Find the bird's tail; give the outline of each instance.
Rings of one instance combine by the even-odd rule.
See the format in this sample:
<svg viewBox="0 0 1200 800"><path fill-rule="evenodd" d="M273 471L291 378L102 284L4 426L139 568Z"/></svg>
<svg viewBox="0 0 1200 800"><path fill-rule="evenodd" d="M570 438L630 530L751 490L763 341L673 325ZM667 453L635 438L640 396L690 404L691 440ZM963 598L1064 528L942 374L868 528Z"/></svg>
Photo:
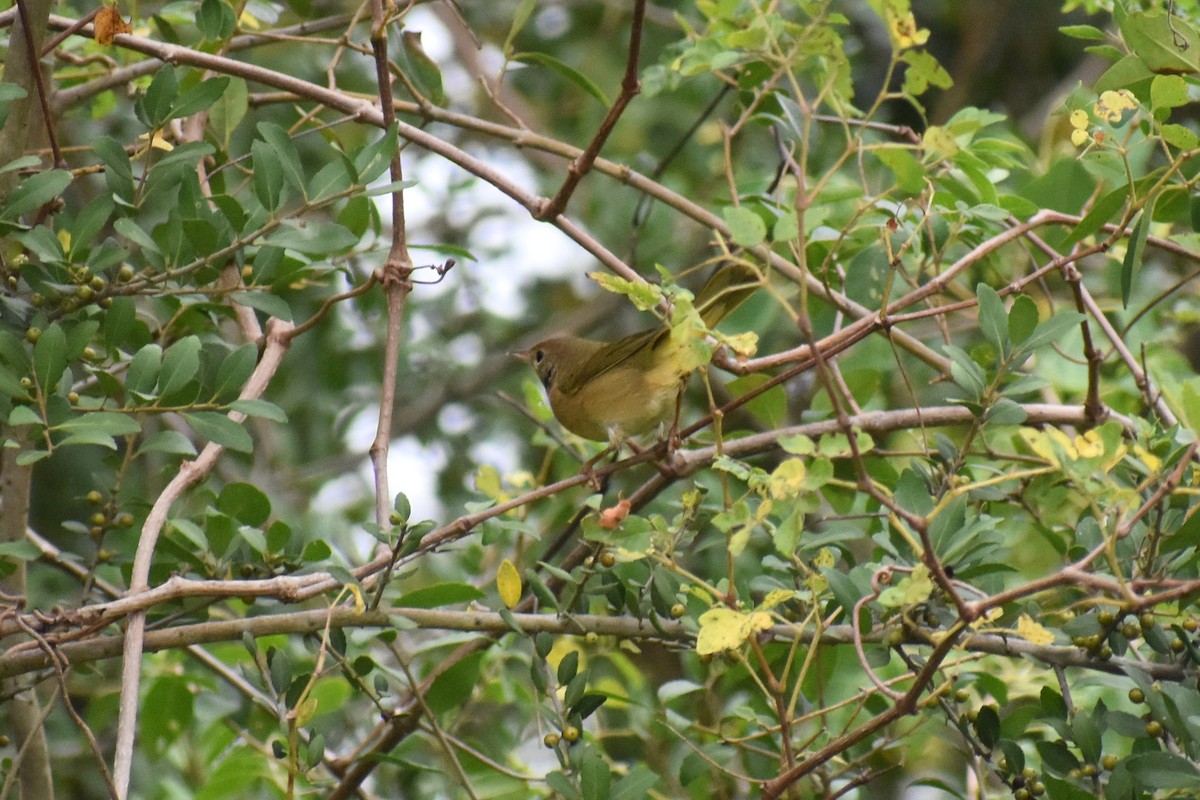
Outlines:
<svg viewBox="0 0 1200 800"><path fill-rule="evenodd" d="M763 284L763 276L747 263L740 261L726 261L718 267L696 295L695 305L707 327L711 328L715 326L742 303Z"/></svg>

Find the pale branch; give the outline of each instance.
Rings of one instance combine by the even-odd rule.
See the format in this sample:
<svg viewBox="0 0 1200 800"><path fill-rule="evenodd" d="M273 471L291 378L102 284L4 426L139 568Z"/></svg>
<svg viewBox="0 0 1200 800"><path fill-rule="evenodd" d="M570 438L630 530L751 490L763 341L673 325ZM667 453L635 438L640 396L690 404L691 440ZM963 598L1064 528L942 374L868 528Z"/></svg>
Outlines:
<svg viewBox="0 0 1200 800"><path fill-rule="evenodd" d="M145 632L144 649L149 652L240 640L245 633L257 638L276 635L319 634L327 624L333 629L418 629L498 635L515 632L505 617L513 619L523 635L548 634L582 636L592 633L632 641L654 641L683 649L693 649L695 632L679 621L583 614L569 615L512 612L506 615L491 611L392 607L361 612L343 605L337 608L290 611L247 618L190 623ZM1181 661L1171 663L1121 657L1102 659L1076 646L1040 645L1003 632L964 633L958 647L963 652L1033 659L1052 667L1084 669L1122 676L1136 669L1157 680L1181 681L1196 673L1195 667ZM53 635L44 636L59 658L73 666L120 656L124 637L116 632L73 641L57 641ZM802 624L777 623L759 634L762 642L853 645L855 634L849 624L830 625L817 631ZM50 657L41 649L31 648L0 656L0 678L11 678L51 668ZM912 628L900 643L911 646L928 646L942 631ZM888 628L880 627L861 637L864 643L879 645L888 640Z"/></svg>
<svg viewBox="0 0 1200 800"><path fill-rule="evenodd" d="M123 800L128 794L140 700L139 690L141 671L142 642L146 621L145 611L135 611L128 619L127 632L123 642L123 662L116 748L114 757L113 778L118 797ZM157 497L143 526L131 572L129 595L134 596L149 589L149 573L155 548L172 506L191 487L200 481L213 469L224 450L222 445L210 441L194 461L184 463L177 474ZM239 395L239 399L256 399L262 395L277 370L290 344L288 334L293 324L273 318L268 324L263 354ZM246 416L240 412L231 410L228 418L240 423Z"/></svg>
<svg viewBox="0 0 1200 800"><path fill-rule="evenodd" d="M63 624L82 627L108 625L128 615L142 613L161 604L187 598L257 597L272 598L285 602L299 602L339 587L341 582L328 573L318 572L299 576L285 576L256 580L205 581L175 576L155 587L147 587L110 602L93 604L54 616L26 615L23 622L41 631ZM520 495L504 503L463 516L425 535L419 547L397 562L402 565L459 540L484 522L589 481L587 475L577 475ZM934 427L972 424L978 418L968 409L957 405L924 408L866 412L847 418L852 428L876 435L924 426ZM776 450L780 438L804 434L812 438L843 431L837 420L824 420L726 441L721 449L729 457L745 457ZM1083 406L1024 405L1028 424L1083 425L1087 418ZM689 474L711 463L718 455L715 445L676 451L672 463L677 475ZM596 469L596 474L601 478L647 461L659 454L654 449ZM390 552L352 570L356 578L363 581L395 562ZM16 623L0 619L0 637L17 631ZM1133 423L1113 415L1129 428Z"/></svg>

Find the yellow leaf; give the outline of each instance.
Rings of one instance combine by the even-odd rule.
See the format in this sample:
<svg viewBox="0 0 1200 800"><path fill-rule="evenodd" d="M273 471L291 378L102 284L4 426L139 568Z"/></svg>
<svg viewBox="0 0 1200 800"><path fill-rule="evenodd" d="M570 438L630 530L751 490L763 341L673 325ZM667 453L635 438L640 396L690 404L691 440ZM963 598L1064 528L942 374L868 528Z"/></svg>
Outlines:
<svg viewBox="0 0 1200 800"><path fill-rule="evenodd" d="M130 25L122 19L116 7L103 6L97 13L93 22L94 39L98 44L107 45L112 43L115 35L119 34L130 33L132 29Z"/></svg>
<svg viewBox="0 0 1200 800"><path fill-rule="evenodd" d="M930 30L918 28L914 15L910 12L902 16L894 8L888 8L885 16L891 37L899 51L926 44L930 35Z"/></svg>
<svg viewBox="0 0 1200 800"><path fill-rule="evenodd" d="M832 549L828 547L822 547L815 558L812 561L812 565L818 569L830 568L834 567L837 561L837 557Z"/></svg>
<svg viewBox="0 0 1200 800"><path fill-rule="evenodd" d="M730 348L739 359L745 359L753 357L757 351L758 337L757 333L751 332L746 332L738 334L719 337Z"/></svg>
<svg viewBox="0 0 1200 800"><path fill-rule="evenodd" d="M762 611L767 611L782 603L786 602L795 598L797 593L793 590L783 589L772 589L764 598L757 608Z"/></svg>
<svg viewBox="0 0 1200 800"><path fill-rule="evenodd" d="M1055 637L1049 631L1026 614L1022 614L1018 620L1016 631L1016 635L1036 645L1048 645L1053 643Z"/></svg>
<svg viewBox="0 0 1200 800"><path fill-rule="evenodd" d="M516 568L509 559L504 559L498 568L496 582L500 598L507 608L512 609L519 603L522 592L522 585L520 576Z"/></svg>
<svg viewBox="0 0 1200 800"><path fill-rule="evenodd" d="M1125 89L1104 91L1092 109L1097 118L1114 123L1121 123L1128 112L1135 111L1138 107L1137 100L1129 90Z"/></svg>
<svg viewBox="0 0 1200 800"><path fill-rule="evenodd" d="M804 481L807 471L804 462L798 458L789 458L780 463L772 473L769 484L769 490L772 498L781 500L795 497L803 487Z"/></svg>
<svg viewBox="0 0 1200 800"><path fill-rule="evenodd" d="M1161 459L1155 455L1139 445L1134 446L1134 452L1138 459L1148 468L1153 472L1157 472L1160 468L1162 463Z"/></svg>
<svg viewBox="0 0 1200 800"><path fill-rule="evenodd" d="M707 655L739 648L754 632L770 626L770 616L762 612L749 615L732 609L720 607L705 612L699 619L700 628L695 646L699 655ZM763 623L760 618L765 618L765 626L757 627Z"/></svg>
<svg viewBox="0 0 1200 800"><path fill-rule="evenodd" d="M914 605L928 598L933 589L933 585L928 573L928 568L921 564L914 568L911 574L896 584L884 590L879 597L879 603L886 607L906 607Z"/></svg>
<svg viewBox="0 0 1200 800"><path fill-rule="evenodd" d="M298 727L303 727L307 725L315 715L319 705L316 698L310 697L299 705L295 711L295 719Z"/></svg>
<svg viewBox="0 0 1200 800"><path fill-rule="evenodd" d="M986 612L980 617L971 623L971 627L977 630L987 624L1001 616L1003 612L1001 608L993 607Z"/></svg>
<svg viewBox="0 0 1200 800"><path fill-rule="evenodd" d="M1104 443L1098 431L1094 429L1075 437L1074 446L1080 457L1085 458L1091 458L1099 456L1104 453Z"/></svg>
<svg viewBox="0 0 1200 800"><path fill-rule="evenodd" d="M935 126L929 126L923 136L923 146L927 152L942 158L952 157L958 153L959 148L952 134L945 127Z"/></svg>
<svg viewBox="0 0 1200 800"><path fill-rule="evenodd" d="M345 584L345 588L353 595L354 599L355 611L358 613L364 613L366 606L365 601L360 587L356 584Z"/></svg>

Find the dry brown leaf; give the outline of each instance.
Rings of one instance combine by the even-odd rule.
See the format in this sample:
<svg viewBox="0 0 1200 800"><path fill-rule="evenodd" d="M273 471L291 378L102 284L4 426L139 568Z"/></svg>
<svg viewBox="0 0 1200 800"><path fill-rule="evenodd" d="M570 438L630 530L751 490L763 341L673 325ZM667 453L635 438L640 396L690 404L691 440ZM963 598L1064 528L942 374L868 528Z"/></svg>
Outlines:
<svg viewBox="0 0 1200 800"><path fill-rule="evenodd" d="M630 501L626 499L621 499L616 505L603 510L600 513L598 523L600 527L606 530L612 530L618 527L630 513L631 507Z"/></svg>
<svg viewBox="0 0 1200 800"><path fill-rule="evenodd" d="M122 19L116 7L104 6L97 12L93 24L95 41L103 46L111 44L115 35L125 33L130 33L132 29L131 25Z"/></svg>

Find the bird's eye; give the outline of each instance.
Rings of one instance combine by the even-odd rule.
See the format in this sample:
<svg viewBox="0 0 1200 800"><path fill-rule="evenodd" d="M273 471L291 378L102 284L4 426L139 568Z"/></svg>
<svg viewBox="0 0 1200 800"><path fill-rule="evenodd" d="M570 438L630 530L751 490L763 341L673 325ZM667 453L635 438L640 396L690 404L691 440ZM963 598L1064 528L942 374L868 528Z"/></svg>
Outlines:
<svg viewBox="0 0 1200 800"><path fill-rule="evenodd" d="M539 349L534 351L533 356L533 361L536 363L540 363L544 360L545 354L544 350Z"/></svg>

